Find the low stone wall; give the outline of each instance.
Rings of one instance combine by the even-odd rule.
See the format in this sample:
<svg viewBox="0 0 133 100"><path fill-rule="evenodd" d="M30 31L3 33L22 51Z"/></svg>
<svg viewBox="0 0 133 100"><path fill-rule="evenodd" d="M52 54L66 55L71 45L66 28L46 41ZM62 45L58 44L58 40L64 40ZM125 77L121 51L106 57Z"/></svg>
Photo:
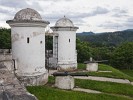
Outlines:
<svg viewBox="0 0 133 100"><path fill-rule="evenodd" d="M12 60L12 56L11 49L0 49L0 61L7 60Z"/></svg>
<svg viewBox="0 0 133 100"><path fill-rule="evenodd" d="M37 100L37 98L33 95L27 92L26 88L21 84L20 84L18 80L14 75L14 74L9 71L6 67L5 65L1 64L0 67L0 100Z"/></svg>
<svg viewBox="0 0 133 100"><path fill-rule="evenodd" d="M10 72L14 72L14 64L13 60L6 60L4 61L0 61L0 66L3 66L7 68Z"/></svg>
<svg viewBox="0 0 133 100"><path fill-rule="evenodd" d="M7 60L12 60L12 54L0 54L0 61Z"/></svg>
<svg viewBox="0 0 133 100"><path fill-rule="evenodd" d="M11 49L0 49L0 66L5 66L9 71L13 72L14 70L14 61L12 60L12 56Z"/></svg>
<svg viewBox="0 0 133 100"><path fill-rule="evenodd" d="M0 49L0 54L8 54L12 52L11 49Z"/></svg>
<svg viewBox="0 0 133 100"><path fill-rule="evenodd" d="M18 79L14 76L14 74L9 71L6 67L5 65L1 64L0 67L0 100L37 100L37 98L33 95L29 93L23 85L19 83Z"/></svg>

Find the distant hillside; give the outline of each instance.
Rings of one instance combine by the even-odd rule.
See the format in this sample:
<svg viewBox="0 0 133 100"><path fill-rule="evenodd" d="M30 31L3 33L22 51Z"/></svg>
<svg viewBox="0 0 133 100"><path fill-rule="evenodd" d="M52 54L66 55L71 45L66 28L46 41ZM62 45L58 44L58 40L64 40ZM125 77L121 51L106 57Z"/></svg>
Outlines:
<svg viewBox="0 0 133 100"><path fill-rule="evenodd" d="M83 32L81 33L77 33L78 36L90 35L94 35L96 33L90 32Z"/></svg>
<svg viewBox="0 0 133 100"><path fill-rule="evenodd" d="M120 31L112 32L98 33L96 34L92 32L94 34L87 34L89 35L82 33L79 34L78 32L77 37L79 38L83 41L91 42L92 43L102 45L116 46L117 45L124 42L133 42L133 29L126 29L128 30Z"/></svg>
<svg viewBox="0 0 133 100"><path fill-rule="evenodd" d="M132 31L133 33L133 29L128 29L126 30L123 31Z"/></svg>

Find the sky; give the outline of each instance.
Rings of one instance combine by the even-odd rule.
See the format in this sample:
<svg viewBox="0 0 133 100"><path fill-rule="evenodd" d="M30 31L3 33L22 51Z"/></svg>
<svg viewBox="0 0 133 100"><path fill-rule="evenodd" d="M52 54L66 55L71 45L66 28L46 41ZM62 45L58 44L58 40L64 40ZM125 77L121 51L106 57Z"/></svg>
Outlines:
<svg viewBox="0 0 133 100"><path fill-rule="evenodd" d="M74 25L79 27L80 28L76 31L79 32L86 32L91 31L97 33L104 32L121 31L119 30L133 29L133 0L0 0L0 27L4 27L9 28L11 27L7 24L6 25L6 20L10 20L13 19L15 14L20 10L26 8L30 8L34 9L39 12L43 20L49 21L50 23L49 27L54 26L57 20L61 18L65 15L65 16L73 21Z"/></svg>

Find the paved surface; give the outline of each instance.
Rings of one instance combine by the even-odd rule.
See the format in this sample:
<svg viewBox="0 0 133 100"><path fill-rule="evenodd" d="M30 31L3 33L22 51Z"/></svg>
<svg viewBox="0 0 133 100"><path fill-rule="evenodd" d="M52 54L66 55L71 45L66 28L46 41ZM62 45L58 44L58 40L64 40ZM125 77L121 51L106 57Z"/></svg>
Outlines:
<svg viewBox="0 0 133 100"><path fill-rule="evenodd" d="M37 98L29 93L27 91L25 87L19 83L18 79L15 77L13 73L6 68L6 66L4 66L1 62L0 65L0 100L37 100Z"/></svg>
<svg viewBox="0 0 133 100"><path fill-rule="evenodd" d="M78 91L90 93L95 93L98 94L103 92L93 90L80 88L75 88L72 90L77 91Z"/></svg>
<svg viewBox="0 0 133 100"><path fill-rule="evenodd" d="M113 71L101 71L99 70L98 72L110 73Z"/></svg>
<svg viewBox="0 0 133 100"><path fill-rule="evenodd" d="M88 80L86 79L90 80L103 81L114 82L119 83L123 83L130 84L130 81L126 79L117 79L104 77L99 77L93 76L83 77L79 77L75 76L74 78L79 79L84 79Z"/></svg>

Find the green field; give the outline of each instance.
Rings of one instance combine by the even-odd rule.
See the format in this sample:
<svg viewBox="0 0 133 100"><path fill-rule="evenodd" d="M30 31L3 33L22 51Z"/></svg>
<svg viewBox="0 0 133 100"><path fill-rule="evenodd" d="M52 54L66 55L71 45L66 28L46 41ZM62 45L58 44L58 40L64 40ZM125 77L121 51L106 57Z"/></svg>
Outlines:
<svg viewBox="0 0 133 100"><path fill-rule="evenodd" d="M132 77L133 77L133 70L121 70L122 72Z"/></svg>
<svg viewBox="0 0 133 100"><path fill-rule="evenodd" d="M80 92L71 91L56 89L58 88L54 88L47 86L33 86L31 87L27 87L28 91L35 95L39 100L132 100L132 99L125 97L118 96L116 95L117 96L105 94L91 94Z"/></svg>
<svg viewBox="0 0 133 100"><path fill-rule="evenodd" d="M105 82L90 80L76 79L75 80L75 86L77 86L81 88L90 89L100 91L106 93L110 93L122 95L125 95L133 97L133 86L130 84L125 84L110 82ZM54 84L55 78L51 76L49 78L49 84Z"/></svg>
<svg viewBox="0 0 133 100"><path fill-rule="evenodd" d="M124 84L109 82L103 82L90 80L86 80L76 79L75 81L75 85L81 88L89 89L101 91L107 93L111 93L116 94L125 95L133 97L133 86L129 84Z"/></svg>
<svg viewBox="0 0 133 100"><path fill-rule="evenodd" d="M99 63L98 70L105 71L113 71L111 72L105 72L107 73L103 72L82 72L88 74L90 76L96 76L107 77L114 78L127 79L131 81L133 81L133 77L130 76L112 67L108 65L100 64ZM78 67L78 69L85 69L86 65L85 67L85 64L79 64Z"/></svg>
<svg viewBox="0 0 133 100"><path fill-rule="evenodd" d="M27 90L31 93L35 95L39 100L133 100L133 86L129 84L124 84L109 82L103 82L90 80L76 79L75 80L75 86L81 88L90 89L100 91L103 93L99 94L95 94L82 92L78 92L70 90L64 90L58 89L54 87L55 77L51 76L49 76L49 80L47 84L44 86L31 86L27 87ZM88 75L101 76L112 77L116 78L120 78L132 80L132 77L127 75L124 71L122 72L110 66L101 64L99 66L99 70L105 70L112 71L112 73L91 72L87 72ZM79 64L78 69L82 70L85 69L85 65L83 64Z"/></svg>

